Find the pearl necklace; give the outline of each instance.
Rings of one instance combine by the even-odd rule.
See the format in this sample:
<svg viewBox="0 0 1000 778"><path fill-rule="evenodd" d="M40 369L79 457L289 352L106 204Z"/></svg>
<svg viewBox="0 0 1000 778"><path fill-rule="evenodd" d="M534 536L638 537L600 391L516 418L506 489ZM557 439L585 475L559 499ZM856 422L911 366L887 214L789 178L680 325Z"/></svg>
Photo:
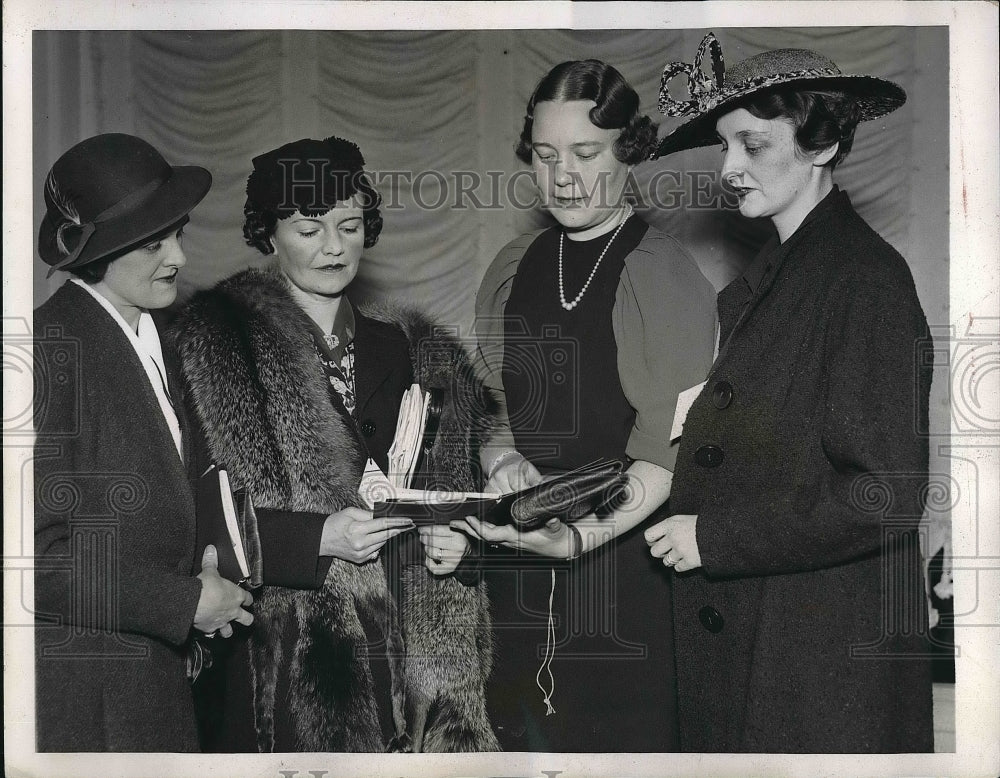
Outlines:
<svg viewBox="0 0 1000 778"><path fill-rule="evenodd" d="M632 206L627 204L624 216L596 261L582 289L573 301L567 302L564 289L563 258L563 244L565 231L560 231L558 254L558 278L560 302L562 307L567 311L573 310L578 304L584 295L592 281L603 258L613 242L633 212Z"/></svg>

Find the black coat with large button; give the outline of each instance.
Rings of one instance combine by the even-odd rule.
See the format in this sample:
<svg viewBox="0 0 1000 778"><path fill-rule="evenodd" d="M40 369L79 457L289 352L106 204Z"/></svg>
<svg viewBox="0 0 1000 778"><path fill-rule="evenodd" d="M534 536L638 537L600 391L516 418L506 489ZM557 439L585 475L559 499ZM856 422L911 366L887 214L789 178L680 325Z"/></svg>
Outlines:
<svg viewBox="0 0 1000 778"><path fill-rule="evenodd" d="M927 327L906 262L855 213L846 195L834 189L785 243L765 246L770 267L687 417L670 499L671 514L698 514L696 530L703 568L677 576L673 591L682 748L689 751L840 752L924 751L932 748L931 696L923 574L915 537L927 478L927 440L917 432L926 428L931 361Z"/></svg>

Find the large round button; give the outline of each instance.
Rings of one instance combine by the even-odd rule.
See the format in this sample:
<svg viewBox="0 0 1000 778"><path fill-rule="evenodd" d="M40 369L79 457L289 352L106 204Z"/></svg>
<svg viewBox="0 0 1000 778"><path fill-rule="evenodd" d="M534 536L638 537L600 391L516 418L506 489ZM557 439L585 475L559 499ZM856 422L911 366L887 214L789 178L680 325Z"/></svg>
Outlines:
<svg viewBox="0 0 1000 778"><path fill-rule="evenodd" d="M699 610L699 619L704 627L709 631L713 633L718 633L722 631L724 624L724 620L720 613L714 608L710 606L705 606Z"/></svg>
<svg viewBox="0 0 1000 778"><path fill-rule="evenodd" d="M721 411L726 408L731 404L733 397L733 389L730 383L720 380L714 384L712 397L714 406Z"/></svg>
<svg viewBox="0 0 1000 778"><path fill-rule="evenodd" d="M703 445L696 450L695 455L695 460L698 465L708 468L713 468L719 466L724 459L724 453L722 449L713 445Z"/></svg>
<svg viewBox="0 0 1000 778"><path fill-rule="evenodd" d="M364 435L369 438L375 435L376 429L376 424L370 419L366 419L361 425L361 430Z"/></svg>

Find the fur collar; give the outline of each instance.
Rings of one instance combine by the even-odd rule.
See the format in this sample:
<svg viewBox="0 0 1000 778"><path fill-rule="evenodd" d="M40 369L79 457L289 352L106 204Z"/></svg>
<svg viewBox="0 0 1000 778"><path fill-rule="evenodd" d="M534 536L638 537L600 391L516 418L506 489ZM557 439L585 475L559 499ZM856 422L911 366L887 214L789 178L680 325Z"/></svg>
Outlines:
<svg viewBox="0 0 1000 778"><path fill-rule="evenodd" d="M366 611L387 627L397 735L403 735L407 726L427 727L426 745L437 750L493 750L497 745L484 710L485 683L491 664L489 611L483 586L464 586L452 578L433 580L421 565L404 568L401 625L380 564L357 565L335 559L321 589L313 591L263 587L256 601L250 660L258 746L263 752L274 749L274 715L278 704L293 718L297 749L311 751L370 751L382 748L360 611ZM229 468L235 487L246 486L256 506L326 513L359 503L356 491L365 459L356 431L340 414L331 411L326 378L317 366L308 322L278 271L250 269L194 296L169 331L184 372L189 403L195 409L214 459ZM468 355L458 340L413 311L367 306L362 314L398 327L407 335L415 379L424 386L444 389L444 408L429 463L441 488L469 491L478 485L473 462L495 419L497 403L473 372ZM287 666L290 699L277 701L278 668ZM428 704L451 713L427 720ZM296 624L294 645L287 645L289 619ZM402 666L404 631L407 636L405 671ZM403 717L416 706L423 714Z"/></svg>
<svg viewBox="0 0 1000 778"><path fill-rule="evenodd" d="M329 412L329 391L323 374L317 369L308 320L291 295L282 276L277 271L250 269L231 277L213 289L196 294L171 328L194 406L214 456L238 476L237 486L248 486L256 506L327 513L358 503L356 488L365 459L355 433L340 415Z"/></svg>

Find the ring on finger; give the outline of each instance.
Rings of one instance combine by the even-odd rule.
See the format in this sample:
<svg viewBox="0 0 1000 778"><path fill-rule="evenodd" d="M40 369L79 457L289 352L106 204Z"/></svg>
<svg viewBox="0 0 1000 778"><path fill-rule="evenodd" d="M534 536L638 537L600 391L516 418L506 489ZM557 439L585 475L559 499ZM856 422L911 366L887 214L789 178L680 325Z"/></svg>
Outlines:
<svg viewBox="0 0 1000 778"><path fill-rule="evenodd" d="M673 559L669 552L668 552L664 558L664 562L667 566L672 567L676 565L678 561Z"/></svg>

